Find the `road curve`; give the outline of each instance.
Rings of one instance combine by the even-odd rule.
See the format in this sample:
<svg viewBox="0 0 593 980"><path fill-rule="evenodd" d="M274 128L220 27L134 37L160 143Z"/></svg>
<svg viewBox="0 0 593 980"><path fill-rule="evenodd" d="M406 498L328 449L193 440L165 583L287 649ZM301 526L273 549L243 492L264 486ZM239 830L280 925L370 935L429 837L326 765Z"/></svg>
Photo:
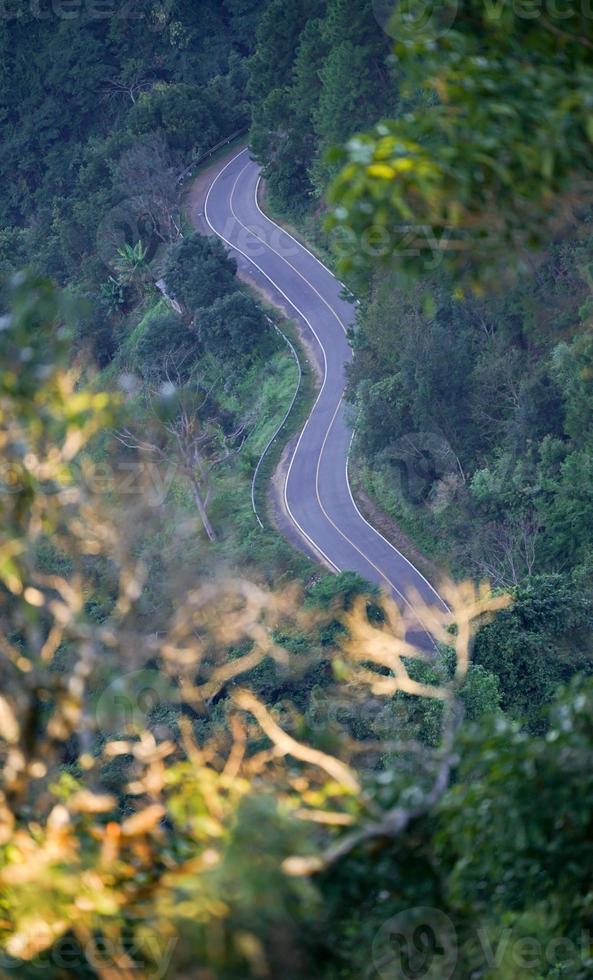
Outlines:
<svg viewBox="0 0 593 980"><path fill-rule="evenodd" d="M314 255L262 212L258 203L260 169L245 147L215 172L204 199L204 219L209 229L225 243L240 265L293 320L298 318L318 355L323 379L317 399L292 452L284 487L284 504L303 548L337 572L350 569L391 592L400 607L411 609L411 598L416 592L428 606L448 608L428 580L362 516L353 498L348 477L348 459L352 433L344 406L345 370L353 355L345 333L355 317L354 307L342 298L342 287L331 272ZM419 623L415 642L422 642L423 624Z"/></svg>

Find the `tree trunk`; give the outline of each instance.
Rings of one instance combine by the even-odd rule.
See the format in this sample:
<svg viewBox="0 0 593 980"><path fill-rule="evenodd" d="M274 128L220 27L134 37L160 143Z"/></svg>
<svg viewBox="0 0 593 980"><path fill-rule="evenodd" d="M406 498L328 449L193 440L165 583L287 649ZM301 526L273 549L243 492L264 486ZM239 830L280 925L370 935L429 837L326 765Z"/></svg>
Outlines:
<svg viewBox="0 0 593 980"><path fill-rule="evenodd" d="M216 539L216 535L208 517L206 509L201 496L200 488L193 472L190 472L189 476L195 503L198 510L205 530L210 541L214 542Z"/></svg>

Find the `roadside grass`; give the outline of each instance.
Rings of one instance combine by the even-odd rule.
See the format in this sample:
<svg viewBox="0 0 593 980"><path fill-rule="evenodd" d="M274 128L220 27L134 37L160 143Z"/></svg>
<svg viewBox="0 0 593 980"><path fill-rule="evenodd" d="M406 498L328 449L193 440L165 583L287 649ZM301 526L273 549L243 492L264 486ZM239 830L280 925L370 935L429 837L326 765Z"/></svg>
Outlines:
<svg viewBox="0 0 593 980"><path fill-rule="evenodd" d="M240 150L242 146L247 146L247 133L243 132L234 138L230 143L226 143L204 160L196 165L184 180L184 184L198 176L210 167L218 160L222 160L228 154L230 155L233 150Z"/></svg>
<svg viewBox="0 0 593 980"><path fill-rule="evenodd" d="M258 361L240 377L232 377L214 387L209 412L222 420L227 432L244 423L247 434L238 451L213 468L209 484L208 513L217 534L217 541L212 544L206 541L187 482L181 473L170 475L166 498L155 511L158 533L145 547L155 561L161 553L172 560L182 534L184 566L189 567L207 564L248 567L271 584L297 577L306 582L319 573L318 567L288 543L275 528L267 500L269 484L287 441L303 426L316 394L314 374L300 346L296 325L280 318L276 310L264 303L269 317L291 342L299 358L301 381L292 409L282 428L276 433L294 397L299 379L299 370L291 350L279 336L276 351L264 361ZM136 314L137 322L130 323L113 362L96 377L97 384L114 387L122 370L135 373L138 342L155 317L171 311L163 297L153 297ZM128 397L127 410L140 428L148 423L141 389ZM118 452L106 435L95 442L93 455L96 461L101 461ZM255 493L256 505L264 527L260 527L252 507L252 480L259 460L275 432L275 437L259 470Z"/></svg>
<svg viewBox="0 0 593 980"><path fill-rule="evenodd" d="M317 388L314 373L301 345L297 328L292 321L282 320L279 324L279 328L292 344L298 358L300 367L300 385L290 414L277 434L260 467L254 491L256 507L264 524L270 523L267 500L269 484L279 462L287 442L302 429L313 406L317 393ZM284 412L274 421L262 450L287 409L296 387L297 377L296 365L292 353L286 348L287 353L294 368L292 393L286 393Z"/></svg>
<svg viewBox="0 0 593 980"><path fill-rule="evenodd" d="M393 486L393 477L386 470L379 467L371 468L356 449L356 440L350 458L350 469L352 489L355 496L357 487L362 488L378 506L413 542L428 559L446 567L450 566L452 544L446 530L442 530L437 516L406 502ZM260 184L259 203L265 214L288 232L339 277L335 269L335 258L329 248L329 243L322 226L319 214L309 209L302 212L288 212L277 205L267 192L264 186Z"/></svg>
<svg viewBox="0 0 593 980"><path fill-rule="evenodd" d="M301 371L301 382L291 412L277 433L259 469L254 495L257 511L265 527L260 527L252 506L252 482L256 466L270 439L282 421L292 401L298 381L298 370L292 353L285 344L233 393L232 397L222 403L229 411L236 407L237 397L244 406L255 405L257 416L240 452L218 471L214 477L209 512L214 523L222 531L220 541L212 547L222 559L255 565L276 583L287 577L298 577L306 580L319 573L318 566L290 545L274 526L268 499L270 482L287 443L303 427L316 396L316 390L314 374L300 346L297 329L292 322L279 319L275 313L275 321L281 331L291 341L299 359Z"/></svg>
<svg viewBox="0 0 593 980"><path fill-rule="evenodd" d="M398 491L393 472L383 467L370 467L356 452L355 448L350 458L353 489L359 484L384 513L406 534L427 558L444 567L451 567L451 543L448 539L446 528L442 528L437 516L430 513L426 506L415 505L406 501Z"/></svg>
<svg viewBox="0 0 593 980"><path fill-rule="evenodd" d="M149 326L152 320L160 316L171 312L171 308L165 299L160 294L155 296L152 302L147 301L140 311L140 318L137 323L133 326L130 332L123 340L118 349L117 356L117 361L122 362L125 358L133 357L135 348L143 334Z"/></svg>
<svg viewBox="0 0 593 980"><path fill-rule="evenodd" d="M239 150L243 145L247 145L247 133L243 131L233 139L216 150L208 157L193 167L189 173L183 178L183 186L191 181L214 163L228 155L235 149Z"/></svg>

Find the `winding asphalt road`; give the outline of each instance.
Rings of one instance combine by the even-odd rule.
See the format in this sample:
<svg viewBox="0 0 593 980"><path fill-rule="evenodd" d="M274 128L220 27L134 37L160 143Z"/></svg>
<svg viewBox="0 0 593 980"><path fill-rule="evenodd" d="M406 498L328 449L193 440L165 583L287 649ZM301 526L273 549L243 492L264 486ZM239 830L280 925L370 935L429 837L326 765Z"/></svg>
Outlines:
<svg viewBox="0 0 593 980"><path fill-rule="evenodd" d="M417 593L427 605L448 608L424 576L362 516L353 498L348 477L348 458L352 435L344 404L345 370L353 355L345 333L355 316L355 308L341 297L342 287L331 272L309 251L263 213L258 204L260 169L244 148L220 167L211 180L204 202L204 218L209 229L223 241L254 282L293 319L299 319L318 356L323 378L319 395L292 452L284 487L284 505L303 548L337 572L350 569L391 592L401 609L411 606L410 597ZM421 623L408 633L409 638L426 645Z"/></svg>

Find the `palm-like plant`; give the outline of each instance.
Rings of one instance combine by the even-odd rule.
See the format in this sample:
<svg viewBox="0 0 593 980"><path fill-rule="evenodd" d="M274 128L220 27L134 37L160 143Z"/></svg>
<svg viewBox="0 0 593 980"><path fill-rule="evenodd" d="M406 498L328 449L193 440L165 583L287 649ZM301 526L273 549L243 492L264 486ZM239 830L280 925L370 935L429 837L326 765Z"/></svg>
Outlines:
<svg viewBox="0 0 593 980"><path fill-rule="evenodd" d="M143 247L141 239L135 245L125 244L121 247L117 249L117 258L114 263L119 275L120 281L134 285L138 284L139 280L146 281L149 265L146 258L147 254L147 248Z"/></svg>
<svg viewBox="0 0 593 980"><path fill-rule="evenodd" d="M100 286L100 299L101 303L108 311L111 314L121 313L125 304L125 286L123 282L110 275L107 280Z"/></svg>

